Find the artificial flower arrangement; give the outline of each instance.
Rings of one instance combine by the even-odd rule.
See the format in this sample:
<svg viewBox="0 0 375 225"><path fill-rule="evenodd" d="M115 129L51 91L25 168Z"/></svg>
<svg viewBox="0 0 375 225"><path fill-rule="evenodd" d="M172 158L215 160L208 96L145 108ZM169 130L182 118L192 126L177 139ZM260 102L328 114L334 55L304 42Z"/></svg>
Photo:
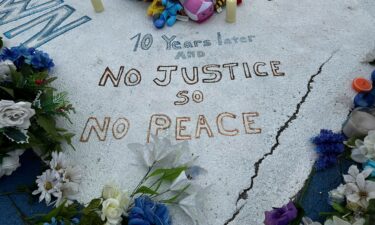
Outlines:
<svg viewBox="0 0 375 225"><path fill-rule="evenodd" d="M56 208L46 215L30 218L31 223L41 225L73 224L90 225L117 225L121 224L134 225L171 225L170 208L179 209L191 218L194 224L203 224L202 208L204 199L204 193L206 189L198 184L198 179L201 174L206 172L204 169L194 164L196 157L192 157L187 142L172 144L169 137L161 138L153 137L153 142L145 145L137 144L129 144L129 148L135 152L143 169L145 170L145 174L133 191L129 192L114 184L105 185L100 196L84 206L79 205L75 200L81 178L80 171L77 167L72 166L66 159L64 153L53 153L50 163L50 168L37 178L38 189L32 193L38 195L40 201L45 200L47 204L55 204Z"/></svg>
<svg viewBox="0 0 375 225"><path fill-rule="evenodd" d="M215 10L219 14L223 9L221 8L225 7L226 0L146 0L147 2L151 2L147 10L147 15L153 18L153 22L155 27L159 29L163 28L165 25L169 26L173 26L177 20L186 21L192 20L199 23L202 23L213 15ZM241 4L243 0L237 0L237 5Z"/></svg>
<svg viewBox="0 0 375 225"><path fill-rule="evenodd" d="M4 175L9 175L19 167L19 156L27 149L32 149L42 156L48 158L52 151L62 151L61 145L64 141L70 144L73 134L64 129L57 127L56 123L56 119L60 117L68 119L68 114L73 111L73 107L67 100L67 93L59 93L50 85L56 78L49 75L50 71L54 66L53 60L44 52L22 46L7 48L3 48L1 38L0 40L0 132L0 178Z"/></svg>
<svg viewBox="0 0 375 225"><path fill-rule="evenodd" d="M344 124L343 129L341 133L337 133L327 130L321 130L320 134L311 140L316 146L315 150L318 155L315 165L315 170L320 171L328 168L336 164L342 159L347 158L351 160L353 165L349 167L348 174L343 175L343 183L333 190L329 192L329 203L332 207L334 211L331 213L323 213L329 216L324 225L375 225L375 112L375 89L373 84L375 83L375 69L371 75L372 83L367 81L370 88L365 91L360 91L354 99L354 109ZM264 225L323 225L319 222L314 222L309 218L304 216L304 211L299 205L297 199L281 207L265 212ZM363 169L358 169L359 165Z"/></svg>

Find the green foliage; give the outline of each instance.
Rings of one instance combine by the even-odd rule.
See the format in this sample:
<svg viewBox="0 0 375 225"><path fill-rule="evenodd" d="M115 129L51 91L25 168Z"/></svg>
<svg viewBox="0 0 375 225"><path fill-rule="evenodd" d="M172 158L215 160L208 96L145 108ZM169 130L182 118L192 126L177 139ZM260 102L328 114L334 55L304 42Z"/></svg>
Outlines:
<svg viewBox="0 0 375 225"><path fill-rule="evenodd" d="M139 187L135 193L136 194L140 193L143 194L157 195L159 193L145 186L141 186L140 189Z"/></svg>
<svg viewBox="0 0 375 225"><path fill-rule="evenodd" d="M98 212L100 211L100 207L102 202L102 199L98 198L100 199L94 199L90 202L88 206L82 210L82 216L80 221L80 225L103 225L104 223L101 219Z"/></svg>
<svg viewBox="0 0 375 225"><path fill-rule="evenodd" d="M367 211L365 216L365 220L366 220L364 225L374 225L375 223L375 199L371 199L369 202L369 207L368 205Z"/></svg>
<svg viewBox="0 0 375 225"><path fill-rule="evenodd" d="M33 224L39 225L43 225L45 223L51 222L52 218L54 218L58 221L65 221L63 222L67 225L73 224L70 221L78 215L80 206L78 203L74 203L68 206L65 206L66 201L58 207L52 210L47 214L27 219Z"/></svg>
<svg viewBox="0 0 375 225"><path fill-rule="evenodd" d="M160 176L160 179L163 180L173 182L181 173L187 169L187 167L176 167L178 168L163 169L163 168L155 170L155 171L148 176L148 178L156 176Z"/></svg>
<svg viewBox="0 0 375 225"><path fill-rule="evenodd" d="M70 121L68 115L75 110L67 99L67 92L58 93L50 84L58 78L54 77L50 77L47 70L41 71L34 68L26 64L22 64L22 66L16 70L11 70L11 76L12 82L0 82L0 100L11 100L15 102L23 101L32 103L32 107L36 113L30 120L31 125L26 132L13 128L0 129L0 155L18 148L36 148L41 150L43 154L48 154L54 151L61 151L64 142L72 146L72 139L74 135L66 130L57 126L56 122L57 118L62 117Z"/></svg>

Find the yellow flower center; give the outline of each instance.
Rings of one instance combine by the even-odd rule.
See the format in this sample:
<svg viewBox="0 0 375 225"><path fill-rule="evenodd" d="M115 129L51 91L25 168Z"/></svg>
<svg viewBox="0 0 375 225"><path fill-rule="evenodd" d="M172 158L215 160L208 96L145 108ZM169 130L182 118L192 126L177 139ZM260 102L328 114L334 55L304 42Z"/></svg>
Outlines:
<svg viewBox="0 0 375 225"><path fill-rule="evenodd" d="M51 182L47 181L44 185L45 189L48 190L52 189L53 187Z"/></svg>

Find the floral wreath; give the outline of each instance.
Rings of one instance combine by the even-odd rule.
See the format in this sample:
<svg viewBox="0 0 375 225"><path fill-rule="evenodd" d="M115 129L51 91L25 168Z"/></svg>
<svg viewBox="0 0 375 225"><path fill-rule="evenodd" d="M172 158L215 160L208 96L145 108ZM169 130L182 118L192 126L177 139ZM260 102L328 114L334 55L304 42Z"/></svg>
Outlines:
<svg viewBox="0 0 375 225"><path fill-rule="evenodd" d="M71 138L75 135L56 126L56 118L63 117L69 121L68 113L75 111L67 99L67 92L58 93L50 84L57 78L49 76L54 64L46 53L23 46L4 48L0 38L0 176L9 175L19 167L19 156L27 149L32 149L45 161L49 168L36 178L36 190L31 193L39 196L39 201L45 201L47 205L52 205L56 207L46 215L36 215L27 219L31 224L46 225L117 225L121 224L134 225L171 225L170 208L179 209L191 218L193 224L206 224L203 212L203 199L208 187L199 186L199 177L208 171L195 164L196 158L190 152L187 142L173 143L169 137L160 138L153 136L153 141L146 145L134 143L127 146L134 151L145 173L134 190L129 192L114 184L108 184L103 187L101 196L92 200L87 204L81 205L76 200L82 178L80 167L70 164L62 150L61 144L65 142L71 146ZM320 134L312 139L318 156L312 174L335 165L343 159L351 159L353 165L349 168L348 175L343 176L344 183L329 193L329 201L334 211L329 213L324 225L375 225L375 108L375 92L370 81L361 78L360 84L366 84L367 90L355 88L360 92L354 99L355 109L351 112L340 133L335 133L329 130L321 130ZM304 209L300 207L297 198L282 207L265 212L264 225L322 225L305 216ZM371 77L375 83L375 70ZM358 165L362 165L363 170L358 169Z"/></svg>

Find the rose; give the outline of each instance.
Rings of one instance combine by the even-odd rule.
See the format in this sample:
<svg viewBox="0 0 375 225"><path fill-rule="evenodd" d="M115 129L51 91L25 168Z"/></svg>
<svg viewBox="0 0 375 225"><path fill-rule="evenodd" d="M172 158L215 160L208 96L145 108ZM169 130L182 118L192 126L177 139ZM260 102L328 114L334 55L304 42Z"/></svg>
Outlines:
<svg viewBox="0 0 375 225"><path fill-rule="evenodd" d="M20 129L28 129L31 124L30 122L30 118L34 115L35 115L35 110L31 108L31 103L27 102L20 102L16 103L13 101L5 100L1 100L0 103L0 128L9 127L16 127Z"/></svg>
<svg viewBox="0 0 375 225"><path fill-rule="evenodd" d="M265 219L264 224L267 225L287 225L297 217L298 212L293 202L289 202L286 206L285 204L282 208L275 208L271 211L269 211L265 212Z"/></svg>
<svg viewBox="0 0 375 225"><path fill-rule="evenodd" d="M10 78L11 72L11 70L16 70L16 68L12 61L8 60L6 60L1 62L0 63L0 82L5 81L11 81L11 76Z"/></svg>
<svg viewBox="0 0 375 225"><path fill-rule="evenodd" d="M123 208L121 205L119 200L111 198L109 198L102 203L102 210L101 219L104 221L106 218L106 225L116 225L120 224L122 220Z"/></svg>
<svg viewBox="0 0 375 225"><path fill-rule="evenodd" d="M141 196L137 198L136 198L134 203L134 207L130 210L129 217L129 223L127 224L147 225L152 224L171 225L172 224L168 208L163 204L152 201L148 196Z"/></svg>
<svg viewBox="0 0 375 225"><path fill-rule="evenodd" d="M12 174L20 165L19 160L19 156L23 154L24 150L19 149L8 153L6 154L9 156L4 157L1 162L1 160L0 159L1 164L0 165L0 177L4 176L2 175L6 175L8 176Z"/></svg>
<svg viewBox="0 0 375 225"><path fill-rule="evenodd" d="M119 187L115 185L105 185L102 192L102 197L103 195L104 200L111 199L115 199L119 201L120 207L121 207L125 210L127 206L128 206L130 201L128 193L124 191L121 191Z"/></svg>

